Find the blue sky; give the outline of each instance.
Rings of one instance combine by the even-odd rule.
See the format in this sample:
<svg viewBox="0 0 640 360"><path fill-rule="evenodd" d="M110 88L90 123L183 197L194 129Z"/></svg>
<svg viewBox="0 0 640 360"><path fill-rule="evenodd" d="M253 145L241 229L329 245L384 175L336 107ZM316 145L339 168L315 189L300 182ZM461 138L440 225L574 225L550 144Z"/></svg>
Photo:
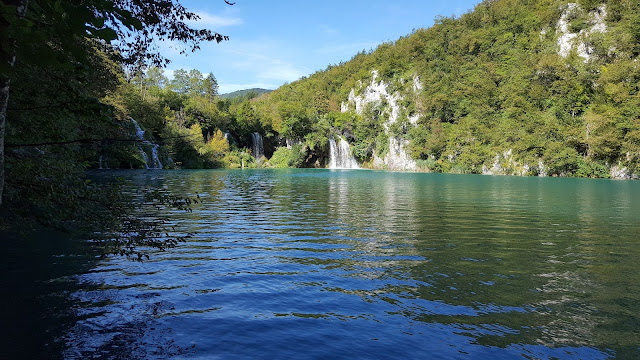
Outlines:
<svg viewBox="0 0 640 360"><path fill-rule="evenodd" d="M394 41L415 29L430 27L438 15L447 16L460 15L472 9L480 0L427 1L423 0L388 1L368 0L324 0L320 1L302 0L293 1L261 0L233 0L237 3L232 6L226 5L223 0L181 0L186 8L200 15L201 20L191 25L197 28L208 28L230 37L228 42L203 44L200 51L186 55L179 55L179 45L167 42L158 44L160 52L172 61L164 72L170 77L175 69L197 69L206 74L212 71L220 86L220 93L255 87L274 89L287 82L291 82L334 64L351 59L357 52L374 48L382 42Z"/></svg>

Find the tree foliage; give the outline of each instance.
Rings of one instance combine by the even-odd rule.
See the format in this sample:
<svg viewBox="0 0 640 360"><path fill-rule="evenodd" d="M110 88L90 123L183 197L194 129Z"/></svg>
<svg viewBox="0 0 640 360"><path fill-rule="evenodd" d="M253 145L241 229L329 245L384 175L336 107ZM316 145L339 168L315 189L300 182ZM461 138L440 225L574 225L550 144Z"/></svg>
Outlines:
<svg viewBox="0 0 640 360"><path fill-rule="evenodd" d="M414 159L438 163L436 170L477 173L494 164L496 154L510 153L515 162L529 166L529 174L545 173L539 164L543 163L550 175L577 176L600 176L602 169L618 165L637 172L639 168L638 126L639 40L639 2L619 0L605 2L607 32L590 31L594 12L600 11L602 1L584 1L569 15L569 30L575 33L573 49L566 58L559 54L557 24L569 1L496 0L482 2L471 12L458 17L440 17L430 29L420 29L396 41L382 44L372 51L363 51L347 62L332 66L280 88L256 101L257 116L283 137L304 139L309 147L316 149L318 140L339 133L350 142L355 155L363 161L385 154L388 143L387 135L410 140L409 149ZM356 96L372 81L372 70L378 73L377 81L384 81L389 92L399 95L402 109L398 121L386 128L391 106L384 101L371 104L359 114L340 114L341 104L347 103L352 90ZM580 42L589 49L589 60L577 54ZM416 125L406 120L409 115L418 115ZM509 168L510 173L527 173L524 169ZM414 90L414 78L422 85L422 89ZM330 128L320 125L328 120Z"/></svg>
<svg viewBox="0 0 640 360"><path fill-rule="evenodd" d="M96 166L98 154L103 154L106 163L116 167L140 167L139 142L132 128L131 116L137 117L148 133L147 139L158 139L167 125L165 111L184 99L164 92L167 80L157 66L166 64L166 60L154 50L154 40L180 41L186 44L188 50L196 50L202 41L221 41L228 38L213 31L194 29L186 22L197 19L197 15L189 11L176 0L149 1L137 0L107 1L99 0L66 1L30 0L4 0L0 5L0 174L0 199L4 199L1 228L44 226L66 229L89 229L94 232L117 234L123 225L134 223L124 218L133 212L127 205L130 199L119 195L117 190L109 191L109 185L93 183L86 178L85 169ZM138 224L130 229L145 230L145 236L114 241L128 254L137 245L165 246L153 234L160 224ZM6 192L3 186L6 165Z"/></svg>

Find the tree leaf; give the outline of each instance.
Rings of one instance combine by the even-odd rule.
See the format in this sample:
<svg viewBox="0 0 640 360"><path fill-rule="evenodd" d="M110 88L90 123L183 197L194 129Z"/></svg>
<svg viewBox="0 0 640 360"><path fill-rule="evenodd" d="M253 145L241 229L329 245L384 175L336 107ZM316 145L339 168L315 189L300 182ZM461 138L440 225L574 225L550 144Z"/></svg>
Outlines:
<svg viewBox="0 0 640 360"><path fill-rule="evenodd" d="M91 28L87 27L88 31L95 37L109 42L110 41L117 39L117 35L116 31L110 28L96 29Z"/></svg>
<svg viewBox="0 0 640 360"><path fill-rule="evenodd" d="M97 17L99 18L94 18L91 23L95 26L95 28L99 29L103 27L104 27L105 21L105 19L101 17Z"/></svg>

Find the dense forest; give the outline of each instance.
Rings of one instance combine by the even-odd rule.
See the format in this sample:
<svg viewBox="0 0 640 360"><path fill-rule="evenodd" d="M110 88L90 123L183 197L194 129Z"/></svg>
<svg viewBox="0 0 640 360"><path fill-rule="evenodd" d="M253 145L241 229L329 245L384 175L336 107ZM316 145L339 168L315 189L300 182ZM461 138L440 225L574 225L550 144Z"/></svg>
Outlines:
<svg viewBox="0 0 640 360"><path fill-rule="evenodd" d="M474 11L457 18L441 17L430 29L420 29L392 43L381 44L375 50L362 52L345 63L329 67L297 82L286 85L252 103L267 133L272 132L304 143L308 158L326 158L328 138L339 136L347 140L355 157L366 167L445 172L623 178L636 177L640 169L640 64L640 3L632 1L554 1L495 0L481 2Z"/></svg>
<svg viewBox="0 0 640 360"><path fill-rule="evenodd" d="M3 89L11 89L2 117L4 160L3 212L9 214L1 225L8 228L11 216L23 216L44 224L73 225L84 211L94 214L86 219L109 219L95 214L98 208L110 213L124 213L116 204L118 190L106 191L87 177L86 169L123 168L187 168L328 167L332 141L344 143L362 168L468 173L631 178L640 173L640 3L634 1L488 0L461 17L440 17L429 29L418 29L404 37L357 54L349 61L334 65L271 92L249 91L229 97L219 97L215 75L178 69L170 80L163 75L163 58L151 50L154 36L186 41L195 51L200 41L225 41L221 34L191 29L180 20L194 16L171 0L154 7L140 1L68 3L31 0L2 2Z"/></svg>
<svg viewBox="0 0 640 360"><path fill-rule="evenodd" d="M430 29L419 29L398 40L355 55L350 61L332 66L256 98L250 93L235 99L216 97L206 79L198 71L178 72L171 82L163 78L161 70L153 68L122 81L115 103L126 116L136 119L153 135L149 139L164 146L163 164L186 168L217 167L327 167L330 163L330 140L345 141L358 163L365 168L465 173L553 176L635 178L640 170L640 131L638 81L640 74L637 60L640 49L640 26L639 3L626 1L550 1L499 0L482 2L473 11L458 18L442 17ZM143 167L139 152L129 151L129 158L116 146L103 153L110 167ZM264 140L264 154L255 154L253 136L257 132Z"/></svg>

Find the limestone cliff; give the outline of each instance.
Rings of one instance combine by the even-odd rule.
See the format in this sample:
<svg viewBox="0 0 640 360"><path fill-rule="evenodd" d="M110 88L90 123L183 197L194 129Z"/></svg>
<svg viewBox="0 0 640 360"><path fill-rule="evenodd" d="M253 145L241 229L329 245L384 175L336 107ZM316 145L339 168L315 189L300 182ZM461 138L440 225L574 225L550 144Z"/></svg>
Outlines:
<svg viewBox="0 0 640 360"><path fill-rule="evenodd" d="M385 133L388 135L388 150L382 157L374 155L372 164L374 168L381 169L407 171L416 171L416 161L407 152L409 141L401 136L394 135L390 133L390 126L397 122L402 112L407 110L401 107L402 97L399 93L389 91L390 85L382 80L378 80L378 72L373 69L371 81L357 96L353 88L349 94L348 100L341 105L341 111L346 112L352 109L359 115L363 115L364 109L369 105L380 105L384 104L383 109L389 119L383 123ZM418 119L418 113L408 115L409 125L414 127ZM418 92L422 87L418 78L414 76L413 81L413 91Z"/></svg>

